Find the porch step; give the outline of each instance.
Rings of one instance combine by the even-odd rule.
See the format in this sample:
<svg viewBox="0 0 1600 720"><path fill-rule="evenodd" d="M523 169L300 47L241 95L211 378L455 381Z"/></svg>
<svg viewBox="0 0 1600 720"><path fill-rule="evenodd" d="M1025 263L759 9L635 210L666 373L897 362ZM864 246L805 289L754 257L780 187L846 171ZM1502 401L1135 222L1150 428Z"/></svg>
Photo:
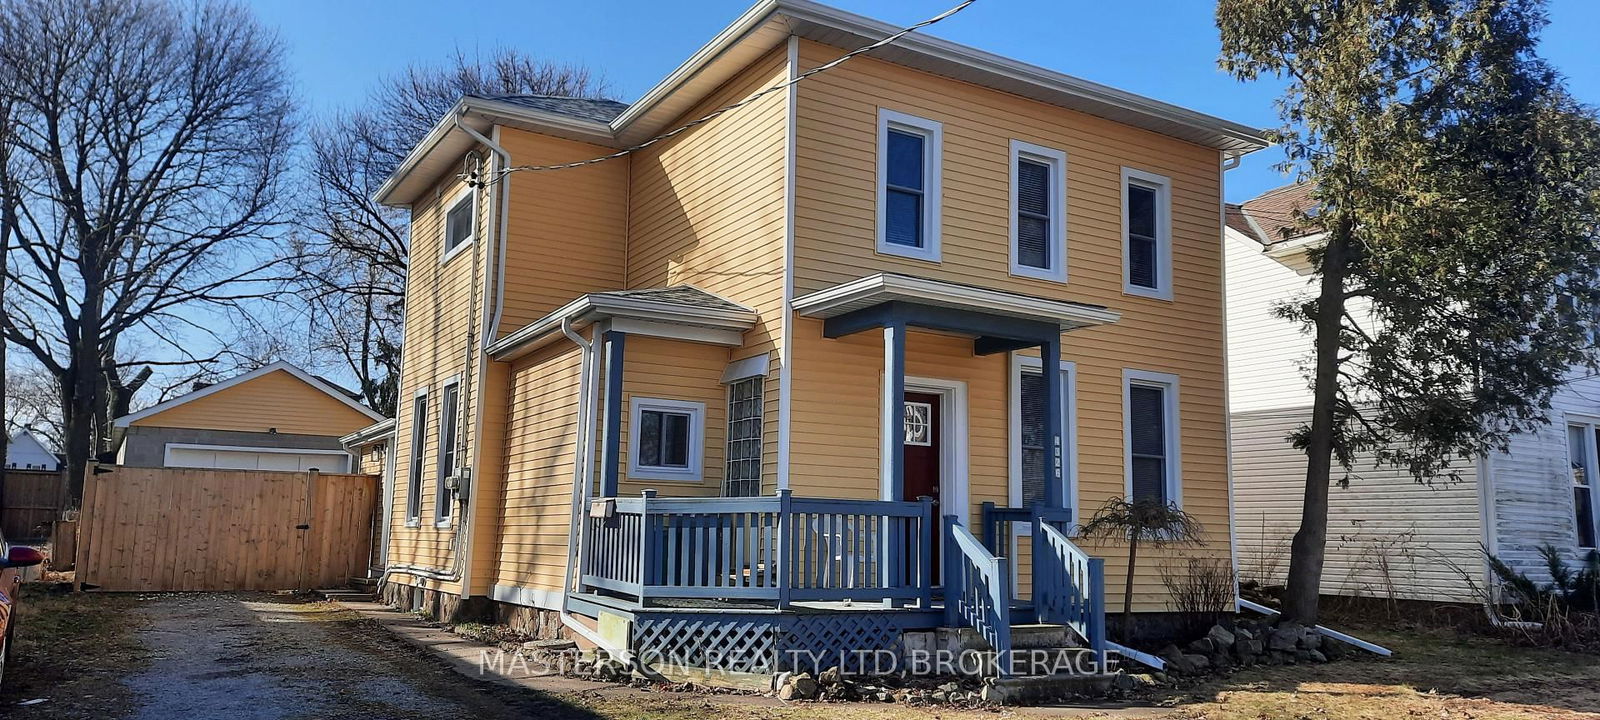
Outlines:
<svg viewBox="0 0 1600 720"><path fill-rule="evenodd" d="M378 578L374 577L350 577L348 584L353 589L371 591L376 589L378 584Z"/></svg>
<svg viewBox="0 0 1600 720"><path fill-rule="evenodd" d="M1029 624L1025 625L1013 625L1011 629L1012 649L1019 650L1077 648L1082 646L1075 632L1063 625L1047 624ZM939 647L952 651L985 650L989 648L988 644L974 628L941 628L937 631Z"/></svg>
<svg viewBox="0 0 1600 720"><path fill-rule="evenodd" d="M352 602L367 603L376 602L376 592L343 588L314 589L313 593L324 600L335 602Z"/></svg>
<svg viewBox="0 0 1600 720"><path fill-rule="evenodd" d="M991 687L985 691L995 693L991 700L1006 705L1030 705L1053 702L1079 697L1104 697L1112 687L1115 676L1107 674L1056 674L1054 675L1016 676L996 679Z"/></svg>

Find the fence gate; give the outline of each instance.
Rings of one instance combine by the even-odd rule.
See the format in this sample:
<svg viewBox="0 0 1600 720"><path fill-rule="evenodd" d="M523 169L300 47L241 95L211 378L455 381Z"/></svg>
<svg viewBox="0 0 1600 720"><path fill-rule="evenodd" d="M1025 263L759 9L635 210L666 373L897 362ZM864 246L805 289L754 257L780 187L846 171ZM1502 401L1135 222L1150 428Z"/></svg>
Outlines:
<svg viewBox="0 0 1600 720"><path fill-rule="evenodd" d="M197 591L306 589L343 585L350 577L366 575L378 481L377 476L265 471L103 467L86 479L76 555L76 581L88 588L115 591Z"/></svg>

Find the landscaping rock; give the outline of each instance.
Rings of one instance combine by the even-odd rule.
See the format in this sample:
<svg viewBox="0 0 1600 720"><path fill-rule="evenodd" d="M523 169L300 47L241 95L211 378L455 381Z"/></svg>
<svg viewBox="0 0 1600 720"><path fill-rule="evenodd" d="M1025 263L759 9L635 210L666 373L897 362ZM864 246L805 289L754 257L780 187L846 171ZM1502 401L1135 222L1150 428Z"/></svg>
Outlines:
<svg viewBox="0 0 1600 720"><path fill-rule="evenodd" d="M810 700L816 698L819 690L819 685L816 679L808 673L803 672L791 676L778 693L778 698L785 701L802 700Z"/></svg>
<svg viewBox="0 0 1600 720"><path fill-rule="evenodd" d="M1332 638L1325 638L1321 651L1329 660L1337 660L1346 656L1351 646L1341 641L1336 640Z"/></svg>
<svg viewBox="0 0 1600 720"><path fill-rule="evenodd" d="M1212 653L1217 649L1212 641L1209 637L1204 637L1191 642L1187 647L1188 652L1196 654L1208 655Z"/></svg>
<svg viewBox="0 0 1600 720"><path fill-rule="evenodd" d="M1313 662L1320 663L1324 663L1328 661L1328 659L1320 650L1309 650L1311 651L1306 651L1309 659Z"/></svg>
<svg viewBox="0 0 1600 720"><path fill-rule="evenodd" d="M1270 650L1287 652L1295 650L1304 634L1298 626L1292 625L1285 625L1272 630L1268 637L1268 646Z"/></svg>
<svg viewBox="0 0 1600 720"><path fill-rule="evenodd" d="M1232 647L1236 641L1236 635L1220 625L1213 625L1206 637L1217 650L1226 650Z"/></svg>
<svg viewBox="0 0 1600 720"><path fill-rule="evenodd" d="M824 686L831 686L840 684L842 681L842 673L839 667L834 666L828 668L821 673L817 680Z"/></svg>
<svg viewBox="0 0 1600 720"><path fill-rule="evenodd" d="M984 687L980 695L980 700L985 703L996 705L1005 705L1009 697L1009 693L1002 686L990 685Z"/></svg>

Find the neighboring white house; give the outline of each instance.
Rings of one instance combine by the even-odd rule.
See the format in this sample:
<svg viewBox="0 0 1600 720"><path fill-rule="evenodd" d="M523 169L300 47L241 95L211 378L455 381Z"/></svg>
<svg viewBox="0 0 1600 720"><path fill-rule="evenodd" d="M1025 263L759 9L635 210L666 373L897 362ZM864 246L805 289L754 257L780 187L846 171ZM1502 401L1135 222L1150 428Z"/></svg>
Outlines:
<svg viewBox="0 0 1600 720"><path fill-rule="evenodd" d="M1455 482L1418 483L1405 471L1358 462L1347 488L1331 488L1327 554L1323 580L1323 593L1431 600L1474 600L1487 583L1484 549L1536 579L1547 580L1539 547L1548 543L1575 555L1596 545L1596 498L1589 481L1600 473L1600 379L1578 371L1555 395L1550 426L1513 438L1508 451L1481 459ZM1290 539L1298 527L1305 472L1305 456L1289 444L1287 435L1308 419L1312 402L1305 371L1313 341L1298 324L1272 312L1280 303L1312 292L1306 250L1320 241L1320 233L1295 230L1295 209L1309 209L1307 185L1291 185L1228 208L1225 238L1228 340L1228 369L1235 518L1241 578L1280 583L1287 569ZM1363 308L1353 307L1357 319L1366 316Z"/></svg>
<svg viewBox="0 0 1600 720"><path fill-rule="evenodd" d="M7 442L6 469L57 471L61 469L60 458L48 449L45 444L29 430L25 428L12 435Z"/></svg>

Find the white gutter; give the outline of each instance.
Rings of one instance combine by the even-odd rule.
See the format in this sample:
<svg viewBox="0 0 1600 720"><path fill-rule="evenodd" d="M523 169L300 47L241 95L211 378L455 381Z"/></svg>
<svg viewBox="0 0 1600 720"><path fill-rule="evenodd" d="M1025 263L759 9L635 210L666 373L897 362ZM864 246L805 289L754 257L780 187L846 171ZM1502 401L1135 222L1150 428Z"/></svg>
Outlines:
<svg viewBox="0 0 1600 720"><path fill-rule="evenodd" d="M1315 625L1314 629L1321 634L1352 645L1387 658L1392 655L1392 651L1383 647L1325 627L1320 625ZM1273 617L1280 615L1279 611L1245 599L1237 596L1236 601L1238 607Z"/></svg>

